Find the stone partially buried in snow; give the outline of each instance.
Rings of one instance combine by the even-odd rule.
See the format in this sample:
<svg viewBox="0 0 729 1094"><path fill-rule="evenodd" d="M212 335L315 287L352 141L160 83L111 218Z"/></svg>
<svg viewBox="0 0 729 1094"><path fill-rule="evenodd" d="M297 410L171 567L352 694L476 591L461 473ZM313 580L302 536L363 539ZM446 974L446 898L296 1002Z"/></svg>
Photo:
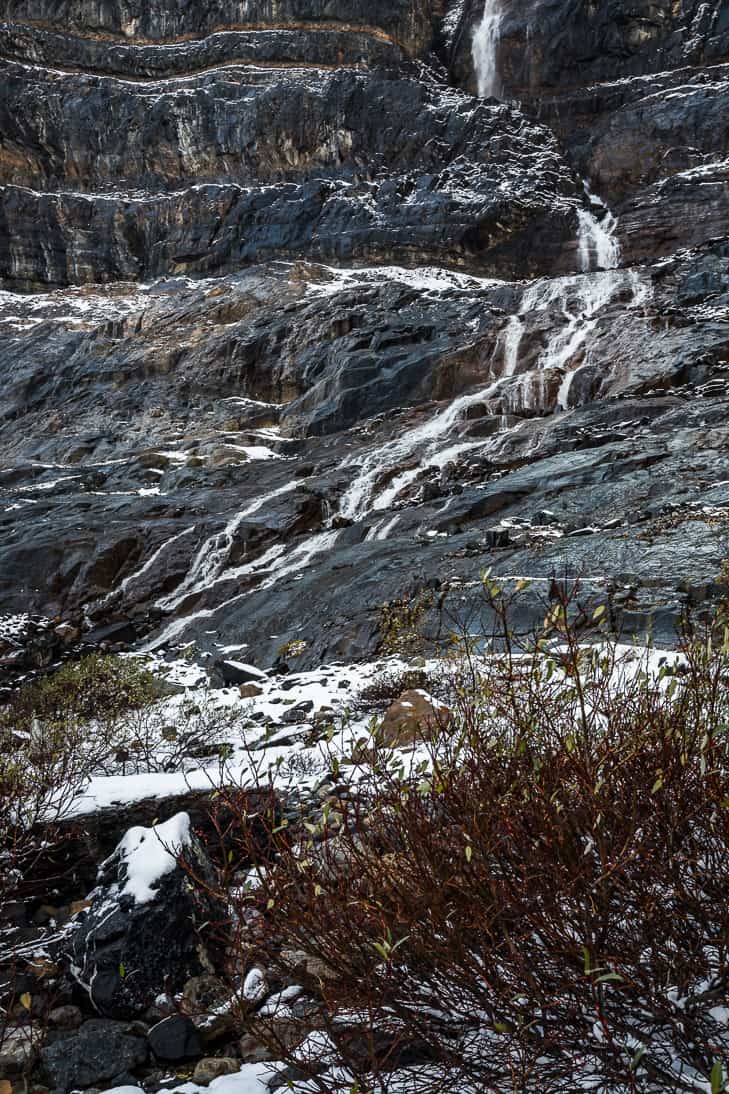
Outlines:
<svg viewBox="0 0 729 1094"><path fill-rule="evenodd" d="M108 1017L134 1017L147 1008L162 991L179 991L190 977L200 974L209 958L206 943L197 930L200 923L218 920L222 914L203 891L193 887L188 873L177 864L182 850L196 877L212 880L212 868L197 840L191 835L189 814L181 813L154 828L130 828L111 856L100 867L99 884L92 894L92 906L80 922L71 940L72 969L80 985L87 991L94 1007Z"/></svg>

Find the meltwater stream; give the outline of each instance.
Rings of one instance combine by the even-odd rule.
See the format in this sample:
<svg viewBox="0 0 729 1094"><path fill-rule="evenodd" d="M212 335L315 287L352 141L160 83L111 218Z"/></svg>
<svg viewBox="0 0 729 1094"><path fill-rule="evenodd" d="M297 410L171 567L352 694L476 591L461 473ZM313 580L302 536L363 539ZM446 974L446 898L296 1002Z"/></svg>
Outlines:
<svg viewBox="0 0 729 1094"><path fill-rule="evenodd" d="M544 415L568 407L570 390L575 374L590 362L589 337L595 329L604 310L620 297L626 301L619 306L629 310L644 305L651 288L634 270L607 269L585 274L538 280L525 287L518 313L508 319L495 346L490 369L498 374L486 387L461 395L427 420L371 450L364 458L355 457L350 464L352 478L340 502L339 515L355 522L371 513L387 511L404 491L426 468L440 468L468 451L485 450L499 443L498 434L487 439L465 439L465 413L470 406L499 399L518 410ZM546 313L555 327L540 352L527 369L523 368L522 346L529 329L529 317ZM562 375L556 399L548 397L547 375Z"/></svg>

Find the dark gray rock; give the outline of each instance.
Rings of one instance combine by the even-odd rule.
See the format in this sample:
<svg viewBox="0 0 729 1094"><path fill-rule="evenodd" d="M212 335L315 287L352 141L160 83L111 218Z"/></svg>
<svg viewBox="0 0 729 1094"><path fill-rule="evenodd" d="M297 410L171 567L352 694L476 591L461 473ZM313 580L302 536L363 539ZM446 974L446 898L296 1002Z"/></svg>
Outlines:
<svg viewBox="0 0 729 1094"><path fill-rule="evenodd" d="M71 963L74 976L94 1006L102 1015L129 1018L137 1017L147 1009L161 992L181 990L189 978L203 971L203 955L212 953L213 941L199 930L201 924L214 921L216 911L203 888L205 880L213 882L212 870L200 845L193 840L183 852L201 881L195 887L187 873L178 866L163 874L155 884L153 896L137 899L136 889L127 887L128 870L126 855L119 849L101 866L99 881L90 908L82 917L72 937ZM132 829L147 840L156 840L155 829Z"/></svg>
<svg viewBox="0 0 729 1094"><path fill-rule="evenodd" d="M382 604L427 593L431 634L444 633L447 612L487 619L471 593L483 568L535 578L521 622L540 620L553 575L583 576L591 596L615 596L629 626L655 619L666 642L686 601L707 615L720 596L717 576L726 553L729 242L726 167L729 22L723 3L541 0L505 4L496 59L505 102L475 100L471 40L484 4L303 0L241 5L12 0L0 31L4 79L0 99L0 265L9 287L42 289L0 299L0 461L0 602L7 613L30 611L83 632L75 647L30 630L0 646L0 669L6 681L98 642L173 645L195 639L212 663L238 645L243 659L270 666L289 642L303 643L295 668L375 653L382 640ZM568 277L578 266L578 209L610 222L582 185L586 178L618 215L623 268ZM543 527L524 520L542 511L552 514Z"/></svg>
<svg viewBox="0 0 729 1094"><path fill-rule="evenodd" d="M198 1057L202 1054L203 1046L199 1033L191 1019L183 1015L174 1014L153 1026L148 1035L148 1043L157 1061L165 1063L177 1063Z"/></svg>
<svg viewBox="0 0 729 1094"><path fill-rule="evenodd" d="M70 1032L42 1049L40 1066L44 1080L53 1091L62 1094L75 1089L83 1089L99 1084L106 1084L121 1072L132 1071L147 1061L148 1051L145 1040L141 1037L130 1034L124 1024L104 1019L87 1020L76 1032Z"/></svg>
<svg viewBox="0 0 729 1094"><path fill-rule="evenodd" d="M214 671L220 678L225 685L233 686L253 682L259 682L266 679L265 674L253 666L232 660L220 659L213 666Z"/></svg>

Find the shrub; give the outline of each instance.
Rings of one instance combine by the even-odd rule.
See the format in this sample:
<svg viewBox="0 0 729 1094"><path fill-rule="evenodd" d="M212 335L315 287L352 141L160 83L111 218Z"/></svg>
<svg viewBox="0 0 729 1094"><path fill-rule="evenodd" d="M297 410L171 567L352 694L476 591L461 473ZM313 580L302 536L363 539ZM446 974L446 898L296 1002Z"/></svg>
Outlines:
<svg viewBox="0 0 729 1094"><path fill-rule="evenodd" d="M96 719L115 718L126 712L146 705L158 696L158 684L154 677L135 660L110 656L92 655L75 662L66 663L54 673L22 686L0 711L0 727L28 732L34 719L45 724Z"/></svg>
<svg viewBox="0 0 729 1094"><path fill-rule="evenodd" d="M376 708L394 702L403 692L413 689L425 689L432 690L434 682L425 670L414 668L406 668L398 670L392 669L381 673L373 680L360 690L357 698L362 705Z"/></svg>
<svg viewBox="0 0 729 1094"><path fill-rule="evenodd" d="M269 983L285 990L259 1007L243 1000L241 1024L309 1078L311 1091L396 1091L525 1092L548 1094L580 1089L609 1092L725 1090L729 1041L729 641L691 640L673 665L607 640L582 646L570 624L564 601L551 610L543 633L527 647L502 634L501 654L474 660L466 651L454 723L406 761L379 748L355 795L345 788L326 805L321 823L303 822L297 833L270 823L267 861L254 889L235 889L229 940L235 977L256 963L265 967Z"/></svg>
<svg viewBox="0 0 729 1094"><path fill-rule="evenodd" d="M172 709L160 701L160 682L135 660L122 658L93 656L61 668L54 674L21 688L0 711L0 902L9 898L52 847L58 820L67 813L75 797L94 775L179 770L191 758L220 755L228 746L227 735L240 713L236 708L218 709L208 697L176 700Z"/></svg>

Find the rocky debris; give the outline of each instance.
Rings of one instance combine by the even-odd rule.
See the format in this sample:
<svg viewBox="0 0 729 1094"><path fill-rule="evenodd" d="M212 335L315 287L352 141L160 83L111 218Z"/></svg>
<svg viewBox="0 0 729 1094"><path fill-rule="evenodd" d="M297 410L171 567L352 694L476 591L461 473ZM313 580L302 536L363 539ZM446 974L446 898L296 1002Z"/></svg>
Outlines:
<svg viewBox="0 0 729 1094"><path fill-rule="evenodd" d="M58 1038L41 1048L41 1075L54 1094L64 1094L75 1089L85 1089L100 1084L117 1084L125 1081L130 1072L147 1061L148 1049L144 1037L131 1032L128 1025L105 1019L93 1019L86 1022L75 1032L60 1031Z"/></svg>
<svg viewBox="0 0 729 1094"><path fill-rule="evenodd" d="M232 995L230 987L226 986L219 978L209 973L191 978L184 987L181 1004L182 1010L193 1022L201 1040L206 1046L231 1033L236 1025L232 1005Z"/></svg>
<svg viewBox="0 0 729 1094"><path fill-rule="evenodd" d="M453 714L446 705L439 702L423 689L409 689L402 693L398 699L389 706L377 730L377 739L388 748L400 748L428 738L433 732L446 728Z"/></svg>
<svg viewBox="0 0 729 1094"><path fill-rule="evenodd" d="M213 939L200 933L201 925L215 921L215 910L201 885L214 879L203 849L191 834L189 816L181 814L151 829L131 828L112 855L99 868L99 882L88 911L82 914L72 936L71 955L73 973L79 985L86 991L94 1008L105 1016L131 1018L145 1011L164 990L181 990L188 979L203 971ZM176 858L182 851L192 867L189 874L177 864ZM198 887L192 885L193 874L198 880Z"/></svg>

